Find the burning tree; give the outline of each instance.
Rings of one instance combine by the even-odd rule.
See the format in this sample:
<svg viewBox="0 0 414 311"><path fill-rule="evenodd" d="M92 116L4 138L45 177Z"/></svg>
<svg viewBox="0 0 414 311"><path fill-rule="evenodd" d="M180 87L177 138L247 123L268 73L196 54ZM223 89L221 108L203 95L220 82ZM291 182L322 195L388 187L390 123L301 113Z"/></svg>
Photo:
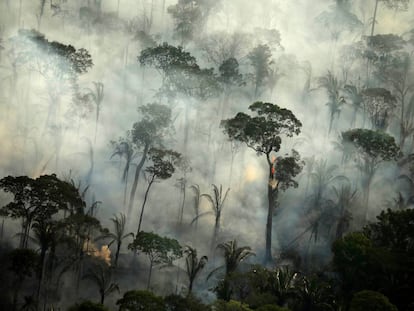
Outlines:
<svg viewBox="0 0 414 311"><path fill-rule="evenodd" d="M282 142L282 136L291 137L300 133L301 123L290 110L283 108L271 103L256 102L248 108L253 112L253 116L240 112L232 119L222 120L221 124L230 139L243 142L250 148L254 150L258 155L265 155L268 165L268 183L267 181L268 211L266 229L266 248L265 261L270 262L272 258L271 253L272 229L273 214L276 207L279 190L285 190L290 187L297 187L298 183L292 179L301 172L303 166L298 153L293 149L291 156L280 156L276 158L275 156L280 150Z"/></svg>

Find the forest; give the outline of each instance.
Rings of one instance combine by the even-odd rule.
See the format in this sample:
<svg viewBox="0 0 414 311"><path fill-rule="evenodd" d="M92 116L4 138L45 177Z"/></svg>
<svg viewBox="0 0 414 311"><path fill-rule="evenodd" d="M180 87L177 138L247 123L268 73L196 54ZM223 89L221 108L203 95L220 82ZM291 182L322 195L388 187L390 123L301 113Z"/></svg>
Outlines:
<svg viewBox="0 0 414 311"><path fill-rule="evenodd" d="M409 0L50 0L0 0L0 310L141 311L414 311L414 35L414 4Z"/></svg>

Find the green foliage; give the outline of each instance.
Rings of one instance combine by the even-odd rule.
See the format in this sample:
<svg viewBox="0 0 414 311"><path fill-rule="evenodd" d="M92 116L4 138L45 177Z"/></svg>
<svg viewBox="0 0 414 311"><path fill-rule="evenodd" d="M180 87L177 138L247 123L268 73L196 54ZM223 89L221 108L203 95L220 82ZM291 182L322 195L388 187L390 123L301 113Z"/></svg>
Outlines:
<svg viewBox="0 0 414 311"><path fill-rule="evenodd" d="M226 276L236 271L237 268L240 263L249 257L255 255L249 246L245 246L239 247L236 240L232 240L218 245L217 248L221 250L223 254L225 261L225 270Z"/></svg>
<svg viewBox="0 0 414 311"><path fill-rule="evenodd" d="M196 60L189 52L185 52L181 46L175 47L165 42L159 46L147 48L141 51L140 55L138 58L139 63L143 66L151 66L159 70L163 73L165 77L172 75L174 71L198 67Z"/></svg>
<svg viewBox="0 0 414 311"><path fill-rule="evenodd" d="M66 79L71 79L80 74L86 73L93 65L91 56L87 50L82 48L77 50L71 45L67 45L54 41L47 40L43 34L35 30L21 29L20 28L18 36L15 40L19 42L21 48L20 52L23 59L27 61L36 61L41 60L41 63L36 65L41 65L41 72L47 75L51 73L53 77L61 79L62 77L66 77Z"/></svg>
<svg viewBox="0 0 414 311"><path fill-rule="evenodd" d="M255 89L254 92L254 99L259 95L260 89L264 84L265 86L266 81L269 76L271 70L269 66L273 63L271 59L272 55L270 49L268 45L263 45L263 44L255 47L247 56L250 62L250 64L253 68L253 73L251 77L253 81Z"/></svg>
<svg viewBox="0 0 414 311"><path fill-rule="evenodd" d="M394 137L391 136L384 132L370 130L368 129L353 129L342 133L342 140L344 144L351 144L355 147L356 155L362 157L363 160L368 161L374 166L383 161L397 160L400 155L399 147L396 145Z"/></svg>
<svg viewBox="0 0 414 311"><path fill-rule="evenodd" d="M241 112L239 112L234 118L221 121L221 125L224 129L224 132L228 135L231 140L235 140L246 143L246 145L254 150L259 154L269 154L273 151L278 152L281 146L282 140L281 136L284 135L291 138L294 134L298 135L300 133L301 123L290 110L283 108L271 103L256 102L248 107L254 113L254 117Z"/></svg>
<svg viewBox="0 0 414 311"><path fill-rule="evenodd" d="M166 310L164 303L162 298L148 291L135 290L133 291L128 291L124 294L122 298L118 300L116 304L119 305L119 310L122 311L162 311Z"/></svg>
<svg viewBox="0 0 414 311"><path fill-rule="evenodd" d="M247 311L251 310L247 305L243 304L240 302L234 300L226 301L221 300L217 300L214 305L214 310L219 311Z"/></svg>
<svg viewBox="0 0 414 311"><path fill-rule="evenodd" d="M350 311L398 311L395 305L391 304L386 296L378 292L368 290L364 290L359 292L354 295L351 302Z"/></svg>
<svg viewBox="0 0 414 311"><path fill-rule="evenodd" d="M158 265L159 264L167 264L182 256L182 249L180 245L177 240L166 237L162 237L152 232L148 232L140 231L133 242L127 247L130 249L142 251L144 253L148 256L152 264Z"/></svg>
<svg viewBox="0 0 414 311"><path fill-rule="evenodd" d="M10 257L11 265L9 268L19 279L23 279L26 277L31 277L34 272L39 268L39 258L38 254L34 251L30 249L14 249L9 255Z"/></svg>
<svg viewBox="0 0 414 311"><path fill-rule="evenodd" d="M206 265L208 261L208 257L207 256L203 256L200 258L198 258L196 249L191 247L187 245L185 248L184 252L186 255L186 270L189 281L189 293L191 293L194 281L197 276L205 266Z"/></svg>
<svg viewBox="0 0 414 311"><path fill-rule="evenodd" d="M84 301L84 302L76 304L68 309L68 311L110 311L106 307L101 304L92 302L90 301Z"/></svg>
<svg viewBox="0 0 414 311"><path fill-rule="evenodd" d="M147 167L145 170L150 176L154 176L157 179L166 179L170 178L175 171L175 167L179 162L181 155L180 153L170 150L159 149L155 148L150 148L148 155L152 162L152 165Z"/></svg>
<svg viewBox="0 0 414 311"><path fill-rule="evenodd" d="M164 298L166 309L168 311L207 311L211 310L210 307L204 304L198 299L191 295L184 297L177 295L172 294L170 295L169 295Z"/></svg>
<svg viewBox="0 0 414 311"><path fill-rule="evenodd" d="M242 74L239 73L239 64L237 60L233 57L230 58L225 60L219 67L219 71L220 75L219 80L224 84L229 87L233 85L238 86L240 86L243 82L243 78Z"/></svg>
<svg viewBox="0 0 414 311"><path fill-rule="evenodd" d="M414 256L414 210L410 209L395 211L389 209L386 211L382 211L377 217L377 222L367 225L364 229L364 233L372 242L376 247L383 247L394 252L409 254Z"/></svg>
<svg viewBox="0 0 414 311"><path fill-rule="evenodd" d="M20 247L27 247L28 236L33 224L38 224L34 227L40 230L40 223L44 224L50 220L53 216L62 210L66 210L70 207L76 210L82 210L85 204L78 191L72 184L60 180L54 175L44 175L35 179L25 176L20 176L16 177L10 176L5 177L0 180L0 186L6 193L10 193L14 196L13 201L0 208L0 214L14 219L22 219L22 228L23 230L20 243Z"/></svg>
<svg viewBox="0 0 414 311"><path fill-rule="evenodd" d="M254 310L261 311L289 311L290 309L278 306L279 305L266 304L268 305L264 305Z"/></svg>

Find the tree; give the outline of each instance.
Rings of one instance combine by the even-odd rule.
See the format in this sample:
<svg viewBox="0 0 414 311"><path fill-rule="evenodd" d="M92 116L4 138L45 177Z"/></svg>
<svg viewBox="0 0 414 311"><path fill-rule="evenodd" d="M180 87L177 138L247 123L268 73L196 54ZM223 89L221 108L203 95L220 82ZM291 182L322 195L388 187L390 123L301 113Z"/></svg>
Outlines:
<svg viewBox="0 0 414 311"><path fill-rule="evenodd" d="M194 282L197 276L205 266L206 265L208 261L208 257L207 256L203 256L199 259L197 255L197 251L196 249L189 246L186 246L185 251L184 249L184 254L186 254L186 270L189 281L188 294L189 295L191 294Z"/></svg>
<svg viewBox="0 0 414 311"><path fill-rule="evenodd" d="M210 306L203 304L200 300L196 298L192 295L188 295L185 297L183 297L179 295L172 294L165 297L164 300L166 308L166 310L171 311L211 311Z"/></svg>
<svg viewBox="0 0 414 311"><path fill-rule="evenodd" d="M214 289L216 293L218 299L222 299L226 301L230 301L233 291L233 287L232 280L239 265L242 261L255 254L251 250L249 246L238 247L236 239L228 242L218 244L216 248L222 251L225 263L221 266L214 269L210 272L207 278L208 279L216 272L224 267L224 278L220 280L218 284Z"/></svg>
<svg viewBox="0 0 414 311"><path fill-rule="evenodd" d="M177 240L166 237L162 237L152 232L148 232L140 231L137 235L133 243L129 244L128 248L135 251L139 250L146 254L150 262L149 275L148 274L147 289L150 289L150 284L153 265L168 264L182 256L182 249L180 245Z"/></svg>
<svg viewBox="0 0 414 311"><path fill-rule="evenodd" d="M180 159L181 155L173 150L166 150L153 148L149 150L149 157L152 161L152 165L147 167L144 171L148 174L147 178L148 184L147 188L145 192L144 199L142 204L140 216L137 231L137 236L141 230L141 228L145 206L148 198L149 192L153 183L159 180L165 180L171 177L175 171L175 167Z"/></svg>
<svg viewBox="0 0 414 311"><path fill-rule="evenodd" d="M87 72L93 65L91 56L87 50L82 48L77 49L70 45L66 45L62 43L54 41L50 41L41 33L34 30L20 29L16 40L20 43L20 48L19 52L22 57L25 57L26 61L32 63L35 70L39 72L45 79L47 83L48 91L50 97L48 115L46 121L46 126L53 127L57 125L57 115L60 105L61 96L63 92L65 84L69 84L70 88L76 92L78 88L77 83L78 76Z"/></svg>
<svg viewBox="0 0 414 311"><path fill-rule="evenodd" d="M139 178L141 171L147 159L149 150L153 147L161 144L165 136L166 136L171 125L171 109L164 105L155 103L142 106L138 108L139 111L142 115L142 120L133 124L133 129L128 134L129 137L137 150L141 152L141 157L137 165L132 186L131 189L127 215L129 217L132 211Z"/></svg>
<svg viewBox="0 0 414 311"><path fill-rule="evenodd" d="M122 298L118 300L116 304L119 305L119 311L151 311L155 310L164 311L165 308L162 297L157 296L151 292L147 291L137 290L128 291L124 294Z"/></svg>
<svg viewBox="0 0 414 311"><path fill-rule="evenodd" d="M100 82L93 82L94 86L94 90L93 91L91 90L89 94L92 98L92 99L96 106L95 130L94 141L96 144L97 131L102 102L104 98L104 84Z"/></svg>
<svg viewBox="0 0 414 311"><path fill-rule="evenodd" d="M141 51L138 60L141 66L150 66L156 68L162 76L162 85L164 86L171 81L168 80L173 77L175 71L185 70L189 70L198 68L195 57L192 56L189 52L185 52L181 46L176 47L164 42L163 44L155 47L150 47L145 49Z"/></svg>
<svg viewBox="0 0 414 311"><path fill-rule="evenodd" d="M125 233L126 225L126 218L125 214L120 213L119 217L115 215L114 217L110 219L113 224L114 228L114 232L107 232L101 237L110 239L108 246L109 247L114 243L116 243L116 247L115 258L114 266L117 267L118 265L118 261L119 255L123 240L131 236L133 237L133 233Z"/></svg>
<svg viewBox="0 0 414 311"><path fill-rule="evenodd" d="M388 161L396 161L400 155L400 149L396 144L394 138L386 133L382 132L365 129L353 129L342 133L342 144L346 147L351 147L353 151L352 155L356 161L357 167L363 174L362 180L363 200L365 207L365 218L367 218L368 214L369 193L372 180L376 171L381 163Z"/></svg>
<svg viewBox="0 0 414 311"><path fill-rule="evenodd" d="M406 10L408 9L408 5L410 0L375 0L375 5L373 14L371 32L371 36L373 36L376 22L377 22L376 19L378 8L379 1L380 2L384 3L385 6L390 9L401 10Z"/></svg>
<svg viewBox="0 0 414 311"><path fill-rule="evenodd" d="M125 164L122 175L122 179L121 179L124 184L125 182L123 204L125 208L126 206L126 200L128 181L130 167L132 163L132 162L136 155L132 141L129 139L120 138L118 142L112 141L111 140L111 144L114 148L114 152L111 156L112 159L115 155L116 155L120 157L121 158L125 158Z"/></svg>
<svg viewBox="0 0 414 311"><path fill-rule="evenodd" d="M369 224L363 228L363 232L370 240L372 244L378 251L381 257L380 263L381 275L377 275L373 282L373 286L365 288L368 289L377 290L385 295L397 306L399 310L408 310L414 301L409 289L414 285L414 271L411 264L414 258L414 228L413 224L414 214L414 209L399 210L395 211L388 209L377 216L377 221Z"/></svg>
<svg viewBox="0 0 414 311"><path fill-rule="evenodd" d="M302 170L299 154L293 150L291 156L272 158L272 155L279 152L282 144L282 136L291 137L300 133L301 123L290 110L278 106L270 103L256 102L248 108L255 114L253 116L240 112L232 119L223 120L221 124L230 139L242 142L252 149L259 155L265 155L268 166L268 175L267 188L268 208L266 228L266 248L265 261L269 262L272 258L271 251L273 214L277 204L278 189L285 190L290 187L297 187L298 184L293 179Z"/></svg>
<svg viewBox="0 0 414 311"><path fill-rule="evenodd" d="M182 45L189 41L193 39L194 34L198 29L199 33L206 22L206 21L212 8L217 5L217 1L207 0L178 0L177 4L169 6L167 10L174 20L175 26L176 37L180 38L181 44Z"/></svg>
<svg viewBox="0 0 414 311"><path fill-rule="evenodd" d="M20 242L20 248L27 248L29 234L33 224L39 222L46 221L61 210L66 210L69 203L78 207L84 206L83 200L80 196L78 190L69 183L60 180L54 175L44 175L34 179L24 176L20 176L16 177L10 176L5 177L0 180L0 187L6 192L13 194L13 201L7 204L0 209L0 215L22 220L22 232Z"/></svg>
<svg viewBox="0 0 414 311"><path fill-rule="evenodd" d="M397 307L389 302L388 298L382 294L378 292L368 290L364 290L359 292L354 295L351 302L350 311L398 311Z"/></svg>
<svg viewBox="0 0 414 311"><path fill-rule="evenodd" d="M196 229L198 224L198 219L203 215L201 214L200 213L200 207L201 193L200 188L198 184L195 184L190 186L194 193L194 205L193 205L195 213L195 217L193 218L192 223L196 223L195 224Z"/></svg>
<svg viewBox="0 0 414 311"><path fill-rule="evenodd" d="M118 284L112 282L112 270L105 264L107 263L97 262L91 267L83 277L83 279L88 279L92 281L98 288L100 296L100 304L103 305L104 303L105 297L116 291L119 293L119 288Z"/></svg>
<svg viewBox="0 0 414 311"><path fill-rule="evenodd" d="M361 92L365 110L368 113L371 124L373 130L380 130L384 131L388 128L389 120L396 105L396 99L391 93L391 92L383 88L367 88Z"/></svg>
<svg viewBox="0 0 414 311"><path fill-rule="evenodd" d="M16 278L14 285L13 302L13 310L17 310L18 296L22 285L24 281L27 277L31 277L33 273L37 270L38 266L38 255L33 250L29 249L15 249L10 253L11 265L9 269L15 274Z"/></svg>
<svg viewBox="0 0 414 311"><path fill-rule="evenodd" d="M335 116L339 117L341 111L340 107L345 103L344 97L340 95L341 84L335 76L329 71L325 76L320 78L319 83L320 87L325 88L326 92L328 96L328 101L326 104L329 108L329 122L328 135L331 132Z"/></svg>
<svg viewBox="0 0 414 311"><path fill-rule="evenodd" d="M267 78L268 78L270 71L270 66L272 63L271 56L272 58L271 52L269 46L265 45L259 45L253 49L247 56L250 62L250 64L253 68L253 73L251 76L253 81L254 87L254 96L253 94L254 99L257 99L260 93L260 88L264 86Z"/></svg>
<svg viewBox="0 0 414 311"><path fill-rule="evenodd" d="M108 309L101 304L97 303L94 303L90 301L85 301L81 303L78 303L68 309L68 311L109 311Z"/></svg>
<svg viewBox="0 0 414 311"><path fill-rule="evenodd" d="M214 197L208 194L202 194L201 197L203 197L207 198L211 205L215 217L214 234L213 232L212 246L213 246L217 243L217 239L220 229L221 214L224 206L224 203L230 190L228 187L223 197L223 191L222 186L221 184L219 189L214 183L213 185L212 184L213 188Z"/></svg>

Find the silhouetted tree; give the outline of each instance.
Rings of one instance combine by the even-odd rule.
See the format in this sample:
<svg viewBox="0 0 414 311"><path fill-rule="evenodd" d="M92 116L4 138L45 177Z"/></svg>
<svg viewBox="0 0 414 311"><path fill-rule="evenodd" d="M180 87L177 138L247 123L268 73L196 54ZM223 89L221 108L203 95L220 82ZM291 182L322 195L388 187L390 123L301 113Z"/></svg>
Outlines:
<svg viewBox="0 0 414 311"><path fill-rule="evenodd" d="M400 150L393 137L383 132L364 129L354 129L342 133L342 143L353 150L352 155L356 161L357 168L363 173L362 181L361 181L363 193L363 202L365 210L365 219L368 215L369 192L372 180L376 171L381 163L387 161L396 161L400 155Z"/></svg>
<svg viewBox="0 0 414 311"><path fill-rule="evenodd" d="M297 183L293 179L302 170L302 164L298 153L293 150L291 156L272 158L272 155L280 151L282 140L282 136L291 137L300 133L301 123L290 110L278 106L270 103L256 102L248 108L253 112L253 116L240 112L232 119L223 120L221 124L225 132L231 140L243 142L250 148L254 150L258 155L265 155L268 166L268 177L267 186L268 208L266 228L266 249L265 260L270 262L272 258L271 251L273 214L277 204L277 198L279 189L284 190L290 187L297 187Z"/></svg>
<svg viewBox="0 0 414 311"><path fill-rule="evenodd" d="M175 171L175 168L180 159L180 154L176 152L171 150L167 150L151 148L148 153L151 161L152 161L152 165L147 167L144 171L148 174L147 178L148 184L147 188L145 192L144 198L141 209L137 231L137 236L141 230L142 223L144 210L148 197L150 189L154 182L160 180L164 180L170 178Z"/></svg>
<svg viewBox="0 0 414 311"><path fill-rule="evenodd" d="M152 232L148 232L140 231L137 235L133 243L129 244L128 248L135 251L139 250L140 251L146 254L150 262L149 272L147 284L147 289L149 289L151 280L152 270L153 266L163 264L168 264L177 259L182 257L182 249L180 245L177 240L166 237L162 237Z"/></svg>
<svg viewBox="0 0 414 311"><path fill-rule="evenodd" d="M200 258L198 258L196 249L189 246L186 246L184 252L186 256L186 270L189 281L188 291L188 295L190 295L192 291L194 282L197 276L205 266L206 265L208 261L208 257L207 256L203 256Z"/></svg>

